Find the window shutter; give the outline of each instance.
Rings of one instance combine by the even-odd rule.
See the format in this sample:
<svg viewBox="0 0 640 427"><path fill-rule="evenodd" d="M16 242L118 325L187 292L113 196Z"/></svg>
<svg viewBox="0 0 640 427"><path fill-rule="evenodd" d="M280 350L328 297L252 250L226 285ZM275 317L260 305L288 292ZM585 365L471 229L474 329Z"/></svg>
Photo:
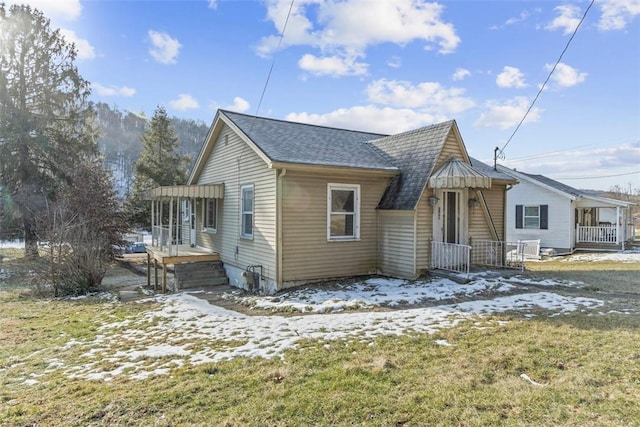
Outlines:
<svg viewBox="0 0 640 427"><path fill-rule="evenodd" d="M548 205L540 205L540 229L548 229Z"/></svg>
<svg viewBox="0 0 640 427"><path fill-rule="evenodd" d="M523 228L523 205L516 205L515 226L516 229L520 229Z"/></svg>

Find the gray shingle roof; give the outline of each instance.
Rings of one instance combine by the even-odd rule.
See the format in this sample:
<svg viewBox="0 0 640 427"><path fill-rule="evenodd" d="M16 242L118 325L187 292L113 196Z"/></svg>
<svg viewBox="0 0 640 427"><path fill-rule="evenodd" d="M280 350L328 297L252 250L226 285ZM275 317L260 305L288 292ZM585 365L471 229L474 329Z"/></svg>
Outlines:
<svg viewBox="0 0 640 427"><path fill-rule="evenodd" d="M275 162L372 169L387 170L396 170L395 166L369 145L364 142L385 136L378 134L326 127L247 115L221 110L220 112L235 124L268 158Z"/></svg>
<svg viewBox="0 0 640 427"><path fill-rule="evenodd" d="M542 175L538 175L530 174L519 171L519 173L544 184L550 187L576 197L581 197L590 196L584 192L554 180L546 177Z"/></svg>
<svg viewBox="0 0 640 427"><path fill-rule="evenodd" d="M414 209L429 177L433 171L434 166L450 131L455 122L449 121L433 125L371 141L370 144L379 150L397 167L401 170L401 174L392 179L383 197L378 206L381 209Z"/></svg>
<svg viewBox="0 0 640 427"><path fill-rule="evenodd" d="M400 173L392 178L378 206L381 209L391 209L408 210L415 208L429 177L434 171L434 167L449 134L455 124L453 120L390 136L372 133L326 127L253 116L222 110L219 112L233 123L273 162L399 171ZM508 175L495 171L488 165L473 159L472 165L482 173L493 178L510 180Z"/></svg>
<svg viewBox="0 0 640 427"><path fill-rule="evenodd" d="M517 180L511 176L505 173L495 169L491 166L476 159L470 156L471 165L478 171L485 175L490 177L495 180L507 181L511 181L515 182Z"/></svg>

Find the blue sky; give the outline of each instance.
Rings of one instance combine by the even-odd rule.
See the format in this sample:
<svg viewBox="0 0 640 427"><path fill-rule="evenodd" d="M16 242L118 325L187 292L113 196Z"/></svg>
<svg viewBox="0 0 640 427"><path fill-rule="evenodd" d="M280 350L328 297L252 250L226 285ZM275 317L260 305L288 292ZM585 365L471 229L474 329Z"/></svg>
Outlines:
<svg viewBox="0 0 640 427"><path fill-rule="evenodd" d="M257 1L149 1L31 0L27 2L43 11L79 49L78 67L82 75L92 83L93 99L150 116L157 105L164 105L170 115L203 120L209 125L217 108L282 119L385 133L394 133L455 118L471 156L491 163L495 147L504 147L553 67L589 5L589 1L455 1L434 3L418 0L294 0L279 0ZM501 164L527 172L543 174L578 188L608 189L613 185L640 190L640 0L596 0L522 126L506 146Z"/></svg>

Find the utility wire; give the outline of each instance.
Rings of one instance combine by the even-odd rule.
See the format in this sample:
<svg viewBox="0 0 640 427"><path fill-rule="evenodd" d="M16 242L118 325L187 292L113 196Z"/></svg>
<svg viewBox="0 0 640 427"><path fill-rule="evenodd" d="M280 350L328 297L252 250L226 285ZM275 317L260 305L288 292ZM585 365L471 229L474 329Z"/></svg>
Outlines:
<svg viewBox="0 0 640 427"><path fill-rule="evenodd" d="M257 116L264 98L274 67L276 58L276 53L274 53L273 59L265 82L256 110L255 115ZM295 0L291 0L290 7L288 11L286 19L281 33L276 52L280 49L285 33L286 29L292 10Z"/></svg>
<svg viewBox="0 0 640 427"><path fill-rule="evenodd" d="M640 170L637 171L617 174L605 175L598 176L576 177L564 177L554 178L556 179L571 180L576 179L574 180L585 179L592 179L605 178L623 176L638 174L640 174Z"/></svg>
<svg viewBox="0 0 640 427"><path fill-rule="evenodd" d="M590 9L594 4L595 0L591 0L590 4L586 9L581 19L574 30L572 34L550 72L533 100L529 106L523 117L518 124L513 132L504 145L500 150L500 155L503 155L504 150L511 141L529 114L537 100L541 94L564 55L575 36L579 28L585 19Z"/></svg>

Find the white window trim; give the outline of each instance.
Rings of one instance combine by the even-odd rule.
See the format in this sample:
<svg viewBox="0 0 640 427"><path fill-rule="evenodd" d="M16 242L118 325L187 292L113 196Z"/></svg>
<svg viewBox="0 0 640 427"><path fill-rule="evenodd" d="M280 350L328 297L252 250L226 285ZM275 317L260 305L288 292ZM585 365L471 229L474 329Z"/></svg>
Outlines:
<svg viewBox="0 0 640 427"><path fill-rule="evenodd" d="M255 225L255 191L254 184L249 184L245 185L242 185L240 189L240 200L239 204L240 214L240 237L243 239L253 240L254 233L253 232ZM251 189L253 195L252 200L252 209L250 213L252 220L252 234L245 234L243 224L244 226L244 215L249 213L249 211L245 211L243 206L244 202L244 192L249 189Z"/></svg>
<svg viewBox="0 0 640 427"><path fill-rule="evenodd" d="M529 229L531 230L540 229L541 219L541 212L540 205L523 205L522 212L522 223L523 221L522 228L525 229ZM537 226L535 227L527 227L527 223L526 219L529 218L537 218ZM537 208L537 215L535 216L530 216L526 215L526 212L527 208Z"/></svg>
<svg viewBox="0 0 640 427"><path fill-rule="evenodd" d="M333 242L338 241L356 241L360 240L360 184L355 184L328 183L327 186L327 241ZM331 199L332 190L341 190L354 191L354 225L353 223L354 231L354 236L332 236L331 233L332 197Z"/></svg>
<svg viewBox="0 0 640 427"><path fill-rule="evenodd" d="M218 199L203 199L202 208L202 215L203 231L211 233L217 233L218 215ZM215 200L215 227L208 227L206 224L208 209L208 205L211 200Z"/></svg>

